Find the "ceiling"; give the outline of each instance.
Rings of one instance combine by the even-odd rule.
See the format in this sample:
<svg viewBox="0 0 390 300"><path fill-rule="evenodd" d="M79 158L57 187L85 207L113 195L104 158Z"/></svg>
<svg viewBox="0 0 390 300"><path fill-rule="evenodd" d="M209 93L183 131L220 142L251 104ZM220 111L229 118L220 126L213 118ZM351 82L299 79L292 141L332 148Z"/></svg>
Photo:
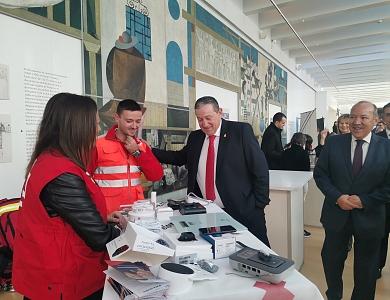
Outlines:
<svg viewBox="0 0 390 300"><path fill-rule="evenodd" d="M270 0L243 0L243 13L250 18L257 19L259 29L267 32L268 37L292 58L296 60L297 70L304 70L314 79L316 88L325 90L337 100L338 104L350 106L359 101L365 100L373 102L380 107L390 101L390 0L273 0L299 36L321 66L322 70L297 37Z"/></svg>

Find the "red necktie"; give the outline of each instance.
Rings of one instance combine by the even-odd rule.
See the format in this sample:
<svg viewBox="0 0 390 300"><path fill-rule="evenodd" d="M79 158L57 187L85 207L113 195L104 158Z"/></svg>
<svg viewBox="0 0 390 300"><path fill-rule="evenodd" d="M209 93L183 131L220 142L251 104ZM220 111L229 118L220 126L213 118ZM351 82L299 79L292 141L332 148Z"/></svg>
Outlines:
<svg viewBox="0 0 390 300"><path fill-rule="evenodd" d="M212 135L214 136L209 136L209 144L207 157L206 166L206 196L207 200L211 200L214 201L216 197L215 198L214 179L214 157L215 159L214 152L214 141L216 137L216 136Z"/></svg>

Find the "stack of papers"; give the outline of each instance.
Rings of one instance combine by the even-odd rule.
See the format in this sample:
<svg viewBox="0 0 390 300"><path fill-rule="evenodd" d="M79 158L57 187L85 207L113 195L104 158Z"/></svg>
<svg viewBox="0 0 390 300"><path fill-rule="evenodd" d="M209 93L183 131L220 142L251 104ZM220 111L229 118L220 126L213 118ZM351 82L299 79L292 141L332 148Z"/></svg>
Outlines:
<svg viewBox="0 0 390 300"><path fill-rule="evenodd" d="M169 287L169 282L158 278L151 273L149 267L141 262L137 262L133 263L129 262L115 262L107 261L109 267L105 272L107 276L107 281L118 296L119 299L129 300L136 299L147 299L149 300L166 299L165 294Z"/></svg>

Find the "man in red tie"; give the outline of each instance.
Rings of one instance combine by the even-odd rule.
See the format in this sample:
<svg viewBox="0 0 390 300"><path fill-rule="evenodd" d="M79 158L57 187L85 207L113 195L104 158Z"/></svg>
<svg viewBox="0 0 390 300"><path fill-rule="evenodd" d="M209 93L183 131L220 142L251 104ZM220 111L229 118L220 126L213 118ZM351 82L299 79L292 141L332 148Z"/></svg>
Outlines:
<svg viewBox="0 0 390 300"><path fill-rule="evenodd" d="M235 219L248 228L250 232L260 239L263 243L269 246L266 229L264 209L269 203L269 174L267 162L253 133L252 127L247 123L228 121L222 119L222 110L214 97L206 96L197 100L195 104L195 114L201 130L193 131L188 138L187 144L181 151L168 151L152 148L153 153L160 162L176 165L187 165L188 171L188 193L192 192L200 197L213 201Z"/></svg>

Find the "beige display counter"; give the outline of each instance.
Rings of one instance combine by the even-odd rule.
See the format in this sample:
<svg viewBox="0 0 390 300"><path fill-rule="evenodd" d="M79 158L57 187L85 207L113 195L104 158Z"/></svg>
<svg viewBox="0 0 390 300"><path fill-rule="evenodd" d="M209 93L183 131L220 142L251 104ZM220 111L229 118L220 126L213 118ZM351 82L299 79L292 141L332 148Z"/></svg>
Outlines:
<svg viewBox="0 0 390 300"><path fill-rule="evenodd" d="M309 187L308 191L304 205L304 224L310 226L321 227L320 219L322 207L324 199L324 195L322 193L318 188L313 178L309 182Z"/></svg>
<svg viewBox="0 0 390 300"><path fill-rule="evenodd" d="M272 249L281 256L294 260L296 270L300 269L304 260L304 239L303 235L304 215L303 192L303 186L312 179L312 172L288 171L282 171L270 170L270 197L271 201L265 210L267 226L267 233L270 243Z"/></svg>

